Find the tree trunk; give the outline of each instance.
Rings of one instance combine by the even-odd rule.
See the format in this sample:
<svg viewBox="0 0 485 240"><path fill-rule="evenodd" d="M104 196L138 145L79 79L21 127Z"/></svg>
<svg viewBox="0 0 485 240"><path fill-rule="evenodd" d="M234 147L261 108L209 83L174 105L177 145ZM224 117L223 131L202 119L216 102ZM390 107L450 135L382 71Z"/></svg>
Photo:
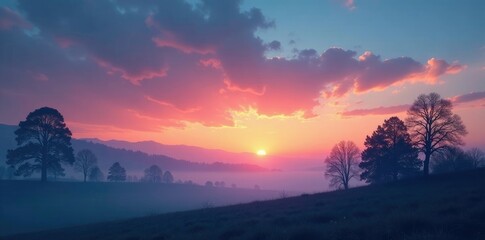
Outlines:
<svg viewBox="0 0 485 240"><path fill-rule="evenodd" d="M46 160L44 160L42 161L41 172L41 182L47 182L47 165Z"/></svg>
<svg viewBox="0 0 485 240"><path fill-rule="evenodd" d="M86 174L84 174L84 182L86 182Z"/></svg>
<svg viewBox="0 0 485 240"><path fill-rule="evenodd" d="M424 164L423 169L424 176L428 176L429 174L429 165L431 154L429 153L425 153L425 159L423 163Z"/></svg>

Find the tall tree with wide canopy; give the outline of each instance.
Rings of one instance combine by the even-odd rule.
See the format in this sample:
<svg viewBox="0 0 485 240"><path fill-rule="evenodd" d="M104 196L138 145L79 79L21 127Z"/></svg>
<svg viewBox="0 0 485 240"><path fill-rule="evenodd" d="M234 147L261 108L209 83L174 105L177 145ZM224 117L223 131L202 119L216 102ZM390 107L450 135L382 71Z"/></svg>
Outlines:
<svg viewBox="0 0 485 240"><path fill-rule="evenodd" d="M358 148L354 142L350 141L341 141L333 147L329 155L325 160L326 166L326 170L325 175L330 178L330 185L333 187L348 189L350 180L358 175L358 164L360 152Z"/></svg>
<svg viewBox="0 0 485 240"><path fill-rule="evenodd" d="M84 178L83 177L85 183L86 182L88 175L92 169L96 166L97 162L97 158L94 153L87 149L83 149L76 154L76 160L74 163L74 168L78 171L82 173Z"/></svg>
<svg viewBox="0 0 485 240"><path fill-rule="evenodd" d="M413 146L410 136L403 121L396 117L392 117L384 121L383 126L378 126L377 130L373 132L372 136L367 136L366 140L364 144L366 148L362 153L362 162L358 165L364 170L361 175L361 179L371 183L376 183L399 180L399 178L412 175L420 170L421 162L418 158L418 149Z"/></svg>
<svg viewBox="0 0 485 240"><path fill-rule="evenodd" d="M7 157L7 164L14 166L20 165L15 172L16 175L29 176L35 172L41 172L41 181L46 183L47 179L48 171L55 173L55 174L64 172L61 163L73 164L74 160L74 156L70 141L72 134L65 124L63 116L55 109L47 107L42 107L28 114L26 120L19 123L19 128L15 131L18 148L12 150L8 150Z"/></svg>
<svg viewBox="0 0 485 240"><path fill-rule="evenodd" d="M410 132L414 143L425 156L423 171L425 176L429 175L429 165L432 154L449 146L464 145L462 137L467 134L467 130L460 117L452 112L452 102L446 99L442 99L438 93L431 93L427 95L423 94L418 97L407 112L408 117L405 122Z"/></svg>

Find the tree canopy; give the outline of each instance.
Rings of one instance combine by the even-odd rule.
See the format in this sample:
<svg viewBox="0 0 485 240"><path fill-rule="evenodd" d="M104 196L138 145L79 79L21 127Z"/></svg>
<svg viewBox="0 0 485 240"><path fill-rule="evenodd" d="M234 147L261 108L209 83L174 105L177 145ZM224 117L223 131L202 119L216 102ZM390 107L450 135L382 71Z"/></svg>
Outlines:
<svg viewBox="0 0 485 240"><path fill-rule="evenodd" d="M361 175L361 179L371 183L376 183L396 180L412 174L420 170L421 162L418 158L418 149L415 148L412 143L406 127L403 121L396 117L392 117L384 121L383 126L379 125L377 129L371 136L367 136L364 144L366 148L362 153L362 162L358 165L364 170Z"/></svg>
<svg viewBox="0 0 485 240"><path fill-rule="evenodd" d="M144 170L144 176L143 181L150 182L157 182L157 183L162 181L162 171L159 166L155 165L153 165Z"/></svg>
<svg viewBox="0 0 485 240"><path fill-rule="evenodd" d="M172 183L174 182L174 178L171 172L169 171L165 171L163 175L163 182L168 183Z"/></svg>
<svg viewBox="0 0 485 240"><path fill-rule="evenodd" d="M89 180L95 182L103 181L104 179L104 175L102 171L101 171L99 167L96 166L92 168L91 169L89 173Z"/></svg>
<svg viewBox="0 0 485 240"><path fill-rule="evenodd" d="M408 127L414 143L425 156L423 169L424 175L429 175L429 164L432 154L440 150L450 146L463 145L462 137L468 133L460 117L452 112L452 102L446 99L442 99L438 93L431 93L427 95L421 94L415 101L407 112L408 117L406 120L406 124Z"/></svg>
<svg viewBox="0 0 485 240"><path fill-rule="evenodd" d="M7 152L7 164L15 167L19 165L15 173L16 175L29 176L36 172L41 172L41 181L47 181L48 172L57 175L62 175L64 170L61 163L73 164L74 160L74 156L70 141L72 134L65 124L63 116L55 109L47 107L43 107L35 110L27 115L26 120L19 123L19 127L15 132L16 136L16 140L18 147Z"/></svg>
<svg viewBox="0 0 485 240"><path fill-rule="evenodd" d="M118 163L120 162L115 162L109 169L108 177L106 178L110 181L112 181L119 182L126 181L126 170Z"/></svg>

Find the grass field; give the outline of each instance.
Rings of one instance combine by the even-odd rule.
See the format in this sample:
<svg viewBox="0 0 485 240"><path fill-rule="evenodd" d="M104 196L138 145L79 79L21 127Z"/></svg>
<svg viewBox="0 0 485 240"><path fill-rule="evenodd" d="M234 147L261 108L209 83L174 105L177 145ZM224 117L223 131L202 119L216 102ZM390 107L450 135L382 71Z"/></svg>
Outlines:
<svg viewBox="0 0 485 240"><path fill-rule="evenodd" d="M182 184L116 183L49 182L44 185L38 181L0 181L0 236L78 225L147 216L170 212L204 208L211 206L220 206L266 199L276 199L281 193L274 191L234 188L219 188Z"/></svg>
<svg viewBox="0 0 485 240"><path fill-rule="evenodd" d="M129 240L148 239L152 240L173 239L275 239L395 239L412 240L485 239L485 168L473 171L454 174L433 176L428 179L416 179L378 186L367 186L344 191L339 191L294 197L269 201L260 201L244 204L160 215L115 222L111 222L8 237L5 239L122 239Z"/></svg>

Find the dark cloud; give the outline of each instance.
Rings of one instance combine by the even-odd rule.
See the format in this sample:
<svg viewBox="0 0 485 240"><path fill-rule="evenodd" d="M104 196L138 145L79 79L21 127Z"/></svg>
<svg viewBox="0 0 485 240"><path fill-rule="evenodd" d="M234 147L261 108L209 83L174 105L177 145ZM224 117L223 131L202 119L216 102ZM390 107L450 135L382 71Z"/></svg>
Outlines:
<svg viewBox="0 0 485 240"><path fill-rule="evenodd" d="M452 98L451 98L453 102L458 103L463 103L475 101L485 99L485 91L480 91L482 92L474 92L456 96Z"/></svg>

